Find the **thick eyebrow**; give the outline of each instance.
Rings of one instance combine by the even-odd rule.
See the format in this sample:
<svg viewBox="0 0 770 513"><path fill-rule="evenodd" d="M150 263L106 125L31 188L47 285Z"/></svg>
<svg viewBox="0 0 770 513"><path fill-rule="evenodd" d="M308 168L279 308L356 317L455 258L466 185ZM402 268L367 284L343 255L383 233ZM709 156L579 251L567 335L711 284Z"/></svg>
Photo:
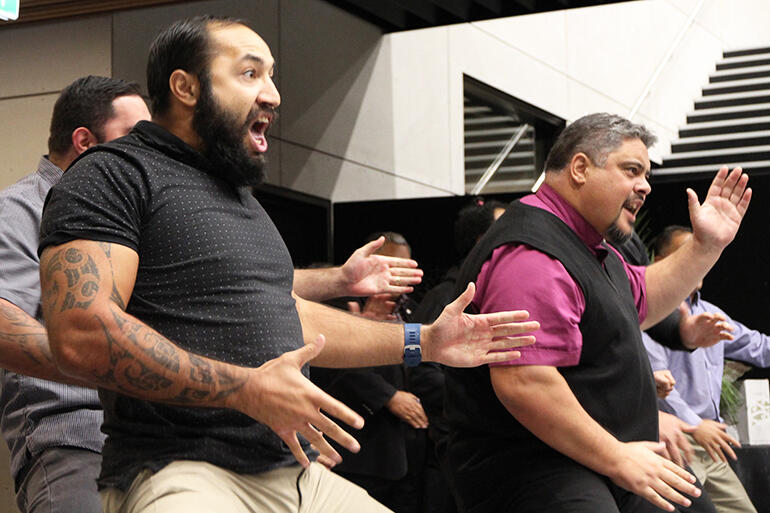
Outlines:
<svg viewBox="0 0 770 513"><path fill-rule="evenodd" d="M624 161L619 164L623 167L629 167L633 166L639 170L645 170L645 174L648 179L651 175L651 169L645 167L642 162L636 159L629 159Z"/></svg>
<svg viewBox="0 0 770 513"><path fill-rule="evenodd" d="M243 61L249 61L253 62L257 65L262 66L266 66L266 61L261 57L255 54L247 53L240 59ZM275 68L275 62L273 61L270 68L269 73L273 73Z"/></svg>

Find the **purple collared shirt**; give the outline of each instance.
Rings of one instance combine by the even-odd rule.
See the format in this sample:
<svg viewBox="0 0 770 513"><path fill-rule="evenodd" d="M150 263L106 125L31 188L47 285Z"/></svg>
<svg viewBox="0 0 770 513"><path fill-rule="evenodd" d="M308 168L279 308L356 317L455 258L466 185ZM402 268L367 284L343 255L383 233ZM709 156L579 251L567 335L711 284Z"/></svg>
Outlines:
<svg viewBox="0 0 770 513"><path fill-rule="evenodd" d="M691 314L696 315L703 313L721 313L734 328L732 341L723 341L707 348L699 348L691 352L670 350L656 342L643 332L643 339L653 370L669 369L677 382L674 389L664 400L659 400L660 408L675 415L689 424L696 426L704 419L722 421L719 408L724 362L724 358L734 359L761 367L770 367L770 337L733 320L723 311L716 306L701 299L698 292L693 301L688 300Z"/></svg>
<svg viewBox="0 0 770 513"><path fill-rule="evenodd" d="M534 333L537 339L536 344L520 348L521 358L503 363L499 365L526 365L573 366L579 363L582 346L582 336L579 326L585 307L585 300L582 290L558 260L525 244L506 244L494 250L490 259L484 263L477 279L477 290L473 302L481 313L523 309L529 311L530 319L539 321L541 328ZM557 216L577 234L601 263L606 256L609 246L602 244L604 238L571 205L545 183L535 195L529 195L521 199L522 203L543 209ZM647 314L645 267L629 265L623 261L641 323Z"/></svg>

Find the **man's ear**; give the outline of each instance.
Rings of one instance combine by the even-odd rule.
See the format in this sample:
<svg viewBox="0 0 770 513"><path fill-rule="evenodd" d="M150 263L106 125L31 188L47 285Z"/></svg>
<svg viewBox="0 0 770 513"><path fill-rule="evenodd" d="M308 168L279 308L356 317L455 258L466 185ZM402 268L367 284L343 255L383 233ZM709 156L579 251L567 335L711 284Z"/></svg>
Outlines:
<svg viewBox="0 0 770 513"><path fill-rule="evenodd" d="M574 155L570 161L568 169L569 175L572 182L578 185L585 184L589 170L592 166L592 162L586 154L582 152L579 152Z"/></svg>
<svg viewBox="0 0 770 513"><path fill-rule="evenodd" d="M176 69L171 74L169 78L169 88L171 93L179 102L188 107L195 107L200 93L200 86L197 76L180 69Z"/></svg>
<svg viewBox="0 0 770 513"><path fill-rule="evenodd" d="M98 143L97 137L86 127L77 127L72 133L71 138L73 147L77 153L79 155Z"/></svg>

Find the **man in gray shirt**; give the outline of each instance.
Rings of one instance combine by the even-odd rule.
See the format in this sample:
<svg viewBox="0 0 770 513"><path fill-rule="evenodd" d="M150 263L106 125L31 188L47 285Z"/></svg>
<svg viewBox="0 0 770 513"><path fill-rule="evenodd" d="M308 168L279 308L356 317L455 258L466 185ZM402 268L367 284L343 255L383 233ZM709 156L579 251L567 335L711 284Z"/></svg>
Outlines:
<svg viewBox="0 0 770 513"><path fill-rule="evenodd" d="M137 121L150 118L149 112L136 84L106 77L88 76L77 80L63 90L54 107L48 144L49 155L41 157L37 171L0 192L0 357L0 408L0 428L11 452L11 472L15 482L18 506L23 513L73 512L89 513L102 511L95 481L99 471L104 437L100 431L102 411L96 391L79 385L76 380L60 373L53 362L45 330L41 323L38 246L38 236L43 204L49 189L56 183L73 160L91 146L126 135Z"/></svg>

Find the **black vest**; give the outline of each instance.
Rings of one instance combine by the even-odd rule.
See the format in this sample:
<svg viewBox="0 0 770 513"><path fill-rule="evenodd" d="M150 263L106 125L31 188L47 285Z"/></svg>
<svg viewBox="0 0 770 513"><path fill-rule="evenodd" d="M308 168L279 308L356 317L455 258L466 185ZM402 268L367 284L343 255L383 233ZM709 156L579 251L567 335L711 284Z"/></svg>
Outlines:
<svg viewBox="0 0 770 513"><path fill-rule="evenodd" d="M658 434L655 384L650 365L642 342L636 309L628 278L621 260L611 249L602 264L575 232L556 216L542 209L515 201L480 241L465 261L458 280L458 293L471 281L475 281L482 266L490 257L495 248L508 243L523 243L559 260L583 291L586 305L579 327L583 338L579 365L558 368L578 400L590 416L621 441L657 440ZM535 445L542 444L509 413L497 398L491 385L488 366L472 369L448 369L446 383L446 412L456 439L466 436L498 436L510 440L522 440ZM525 305L510 305L511 309L520 309Z"/></svg>

